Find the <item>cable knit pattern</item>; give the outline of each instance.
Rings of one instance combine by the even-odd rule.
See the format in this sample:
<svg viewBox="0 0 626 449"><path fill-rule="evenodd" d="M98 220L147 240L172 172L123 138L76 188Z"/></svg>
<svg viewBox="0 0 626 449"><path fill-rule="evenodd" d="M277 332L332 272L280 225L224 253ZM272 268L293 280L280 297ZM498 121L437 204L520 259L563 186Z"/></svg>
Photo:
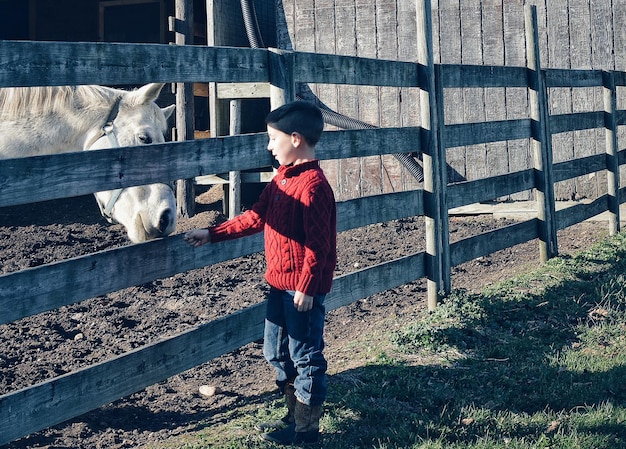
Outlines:
<svg viewBox="0 0 626 449"><path fill-rule="evenodd" d="M310 295L330 292L336 261L336 208L333 192L317 160L293 166L281 166L273 179L263 191L257 203L248 211L220 225L209 228L211 241L215 242L233 239L265 231L265 255L267 263L266 280L272 286L281 290L298 290Z"/></svg>

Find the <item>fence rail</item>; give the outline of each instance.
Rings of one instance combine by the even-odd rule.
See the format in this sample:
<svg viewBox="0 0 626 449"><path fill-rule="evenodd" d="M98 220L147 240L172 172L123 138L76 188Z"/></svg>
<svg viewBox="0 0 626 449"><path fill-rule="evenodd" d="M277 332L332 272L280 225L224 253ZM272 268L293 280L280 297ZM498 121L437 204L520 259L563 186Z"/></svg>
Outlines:
<svg viewBox="0 0 626 449"><path fill-rule="evenodd" d="M532 169L451 185L433 171L429 160L425 160L426 179L439 191L417 190L355 199L338 203L338 227L340 231L421 214L433 220L434 229L427 229L426 241L444 233L441 227L450 208L488 200L533 188L548 194L548 201L540 200L538 217L450 244L444 234L436 256L422 252L337 277L327 303L329 310L426 276L435 289L445 289L445 277L454 265L536 238L545 239L551 212L555 228L561 229L608 210L616 216L625 187L617 188L589 203L554 212L547 185L600 170L615 173L617 167L626 163L626 154L607 144L607 153L553 164L546 153L552 134L585 129L606 129L608 143L615 143L615 128L626 123L626 111L615 109L615 102L607 101L603 111L549 117L544 113L521 119L493 122L446 124L444 116L432 117L433 129L417 127L326 132L316 154L322 161L393 153L410 142L413 149L434 157L450 147L507 140L532 139L537 143L538 159L550 165L538 164ZM288 74L287 84L298 82L400 86L427 89L432 79L436 88L427 92L435 104L435 114L443 112L443 89L463 87L523 87L538 97L540 110L547 110L548 89L556 87L602 87L613 100L617 86L626 86L626 73L510 67L412 64L351 57L245 49L150 45L0 42L0 86L19 86L92 83L105 84L160 82L270 82L280 86L285 80L276 81L276 73ZM0 396L0 445L111 402L262 337L263 313L259 304L178 335L146 346L101 363ZM95 191L271 165L264 134L238 136L0 161L0 207L86 194ZM0 324L139 284L263 250L259 236L211 245L189 251L180 234L163 239L104 251L0 276ZM436 210L433 195L440 197L443 210ZM431 148L435 140L441 146L439 150ZM131 265L133 270L119 269Z"/></svg>

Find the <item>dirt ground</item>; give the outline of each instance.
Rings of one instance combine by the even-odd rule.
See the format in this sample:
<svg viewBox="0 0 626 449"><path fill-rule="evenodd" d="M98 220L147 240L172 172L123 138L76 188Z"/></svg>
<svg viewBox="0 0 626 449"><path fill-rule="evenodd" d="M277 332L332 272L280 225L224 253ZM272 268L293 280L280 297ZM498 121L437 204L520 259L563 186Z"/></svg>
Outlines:
<svg viewBox="0 0 626 449"><path fill-rule="evenodd" d="M262 255L257 254L138 286L0 326L0 394L4 394L112 357L262 301L267 288L263 280L264 261ZM224 421L227 414L244 404L264 400L263 396L274 390L273 373L263 359L260 341L231 353L63 424L37 433L0 448L139 448L186 432L200 423L205 426ZM121 225L108 225L100 216L94 200L89 196L20 207L0 208L0 273L6 273L126 244L128 240ZM341 351L342 345L365 333L380 319L393 313L398 317L414 315L416 310L425 310L426 282L422 280L381 293L328 313L325 334L330 371L336 372L358 363ZM423 218L416 217L340 233L338 241L339 260L337 275L424 250ZM454 267L452 282L453 288L477 291L489 284L509 278L538 264L538 244L533 241ZM558 233L561 254L572 253L587 247L607 234L606 223L585 222ZM215 188L198 195L197 216L180 220L176 233L222 221L220 191ZM512 223L510 219L494 219L488 216L451 217L451 242ZM202 384L216 385L222 392L207 399L197 392Z"/></svg>

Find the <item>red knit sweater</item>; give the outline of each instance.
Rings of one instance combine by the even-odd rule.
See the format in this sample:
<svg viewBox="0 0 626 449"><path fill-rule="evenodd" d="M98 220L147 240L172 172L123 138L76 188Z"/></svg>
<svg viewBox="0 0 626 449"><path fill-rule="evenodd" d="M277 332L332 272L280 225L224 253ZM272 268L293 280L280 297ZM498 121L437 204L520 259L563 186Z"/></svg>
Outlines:
<svg viewBox="0 0 626 449"><path fill-rule="evenodd" d="M222 224L209 228L211 242L228 240L265 231L265 255L267 263L265 278L271 286L281 290L297 290L309 295L328 293L331 288L333 274L336 263L336 208L333 192L317 160L291 166L281 166L273 179L263 191L257 203L248 211Z"/></svg>

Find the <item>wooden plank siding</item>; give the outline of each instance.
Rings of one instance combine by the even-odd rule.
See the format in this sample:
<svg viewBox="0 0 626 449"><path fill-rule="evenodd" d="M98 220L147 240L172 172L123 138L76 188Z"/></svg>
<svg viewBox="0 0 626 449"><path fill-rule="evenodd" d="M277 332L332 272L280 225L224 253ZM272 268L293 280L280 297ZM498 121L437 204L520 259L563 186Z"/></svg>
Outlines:
<svg viewBox="0 0 626 449"><path fill-rule="evenodd" d="M464 113L439 128L444 145L480 152L482 175L436 191L445 210L434 210L432 196L417 188L400 188L378 180L378 187L366 191L375 195L342 199L338 204L338 227L340 231L411 216L447 216L447 208L522 194L538 187L537 166L512 167L509 159L507 171L490 177L487 160L494 157L498 141L507 144L497 150L506 153L521 148L508 142L522 142L525 148L538 129L548 133L553 128L563 134L603 128L610 123L626 125L626 110L614 110L614 120L606 121L594 110L574 111L567 93L567 111L533 121L516 106L509 109L507 98L522 88L529 98L529 82L535 90L545 82L549 96L540 102L545 111L554 100L553 93L582 83L586 88L600 89L605 85L602 72L595 70L530 71L523 66L512 68L482 65L484 55L466 53L474 65L437 64L432 72L425 73L426 68L406 61L382 62L378 48L374 58L293 53L295 82L311 83L322 92L325 85L333 85L338 99L343 85L374 95L397 98L394 106L385 105L384 121L379 100L372 118L381 129L325 132L316 155L327 164L350 160L357 161L356 173L376 172L362 168L364 157L378 162L382 172L391 172L388 156L405 147L424 152L432 134L416 125L414 105L400 104L398 92L417 91L432 82L451 97L437 93L435 113L454 114L456 104ZM177 335L97 364L0 396L0 444L62 421L126 395L260 338L262 323L259 304ZM0 160L0 207L27 203L146 183L162 181L268 166L265 133L229 137L19 159ZM280 59L267 50L154 45L0 42L0 86L110 83L124 74L134 82L267 82ZM3 323L210 264L262 250L260 235L190 250L179 234L167 238L109 250L0 275L0 319ZM331 309L426 276L437 270L450 271L451 266L546 234L539 219L533 219L448 245L435 241L444 266L433 269L422 252L337 277L326 304ZM560 160L543 173L542 183L564 182L606 170L609 165L605 152ZM611 198L601 193L590 203L555 212L555 227L560 229L610 209ZM483 109L466 121L470 98L485 106L491 95L505 95L497 113ZM391 18L382 12L395 2L376 0L374 14L379 27ZM309 10L290 10L295 15L316 15L321 0L309 3ZM626 72L614 72L615 92L626 86ZM486 12L479 16L464 16L471 24L489 20ZM618 164L626 165L626 151L617 152ZM361 118L367 114L359 100L356 106ZM430 156L446 152L428 147ZM495 45L482 36L479 45ZM497 10L498 2L482 2ZM247 158L237 158L245 146ZM475 169L465 166L465 175ZM623 199L625 187L617 190Z"/></svg>
<svg viewBox="0 0 626 449"><path fill-rule="evenodd" d="M504 48L504 65L522 67L526 65L525 34L520 32L524 27L524 18L520 11L519 3L511 1L502 1L503 11L503 31L502 44ZM527 92L525 88L515 87L505 87L506 119L515 119L527 116L529 108ZM508 165L511 171L519 170L523 167L531 167L531 159L528 141L524 140L506 141ZM528 191L508 196L512 200L522 200L527 199L531 196Z"/></svg>
<svg viewBox="0 0 626 449"><path fill-rule="evenodd" d="M542 60L545 67L552 66L571 69L570 56L570 12L568 8L568 0L554 0L551 5L552 14L547 14L546 21L546 28L551 30L550 39L554 41L554 45L549 45L544 58L542 54ZM553 100L550 104L549 114L554 115L572 113L572 92L570 87L566 88L549 88L549 95ZM553 153L555 163L574 158L574 135L569 133L565 134L558 133L552 137L553 147L557 149ZM559 198L573 199L576 194L576 181L567 183L563 183L555 185L555 195Z"/></svg>
<svg viewBox="0 0 626 449"><path fill-rule="evenodd" d="M413 3L402 0L284 0L285 9L291 11L307 10L307 17L288 15L280 22L288 29L280 31L293 50L311 51L310 42L315 42L315 51L327 50L338 54L407 61L416 61L416 31ZM626 70L626 39L620 31L626 17L626 0L603 2L592 0L528 0L538 11L540 50L544 68ZM524 0L432 0L435 62L444 64L524 66L526 61L524 30ZM338 107L337 112L380 126L408 126L419 123L419 98L407 89L399 90L369 87L317 86L316 92L321 101ZM452 124L474 121L515 119L528 115L529 105L525 89L510 87L489 89L461 86L446 91L445 121ZM478 179L486 176L522 170L532 166L530 147L527 141L515 140L447 149L451 175L458 174L464 180ZM325 166L333 178L342 178L336 189L339 200L361 195L416 187L409 174L391 158L385 156L380 164L392 178L380 186L380 171L375 161L338 161ZM586 130L574 133L560 133L553 137L554 160L561 161L604 152L604 136L602 130ZM563 114L603 110L601 88L550 88L551 114ZM593 198L606 192L606 181L603 173L571 180L555 186L557 199ZM529 191L500 199L526 200L532 198ZM626 130L619 129L618 140L626 139ZM325 13L334 9L336 15L330 19Z"/></svg>

